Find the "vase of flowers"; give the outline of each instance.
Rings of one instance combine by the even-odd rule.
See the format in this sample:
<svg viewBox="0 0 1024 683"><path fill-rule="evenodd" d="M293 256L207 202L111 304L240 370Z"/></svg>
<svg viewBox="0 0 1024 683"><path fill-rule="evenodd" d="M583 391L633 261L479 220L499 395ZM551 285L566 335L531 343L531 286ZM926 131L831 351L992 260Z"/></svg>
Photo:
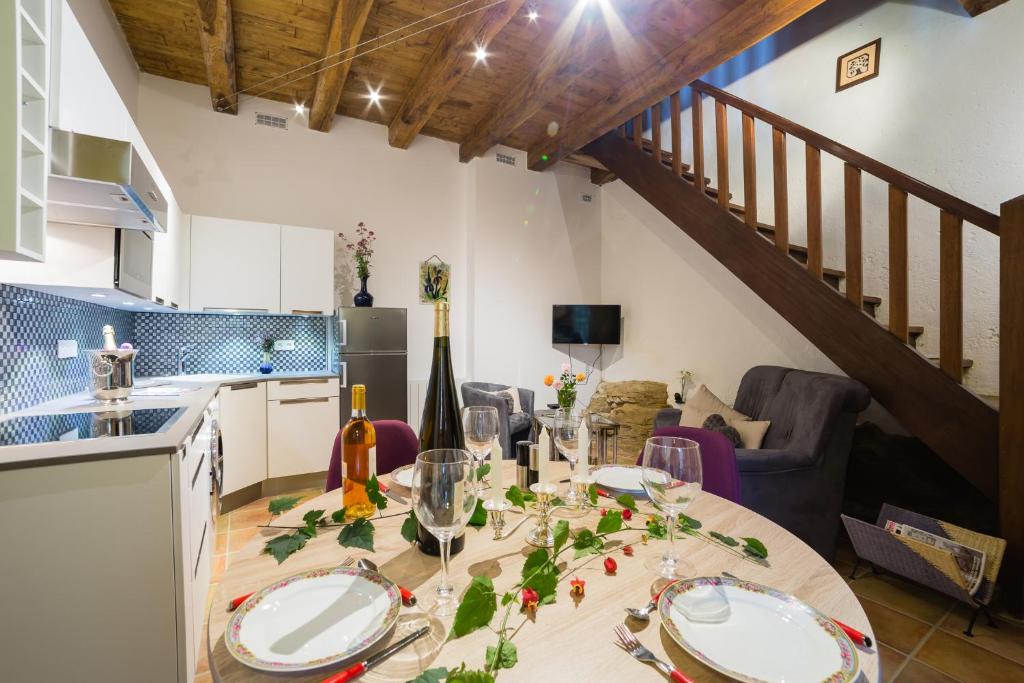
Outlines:
<svg viewBox="0 0 1024 683"><path fill-rule="evenodd" d="M371 260L373 253L373 244L375 240L375 231L368 229L363 222L358 222L354 241L350 239L343 233L339 233L340 237L345 240L347 249L351 256L356 268L356 274L360 281L360 289L353 298L354 305L358 307L373 307L373 296L367 291L367 282L370 275Z"/></svg>
<svg viewBox="0 0 1024 683"><path fill-rule="evenodd" d="M271 354L274 349L275 339L266 335L261 338L262 361L258 368L259 372L263 374L269 374L274 370L271 361Z"/></svg>
<svg viewBox="0 0 1024 683"><path fill-rule="evenodd" d="M557 401L560 409L571 413L577 398L577 385L586 384L589 376L584 372L573 373L570 363L566 362L560 367L560 374L557 378L553 375L547 375L544 379L544 384L555 389L557 394Z"/></svg>

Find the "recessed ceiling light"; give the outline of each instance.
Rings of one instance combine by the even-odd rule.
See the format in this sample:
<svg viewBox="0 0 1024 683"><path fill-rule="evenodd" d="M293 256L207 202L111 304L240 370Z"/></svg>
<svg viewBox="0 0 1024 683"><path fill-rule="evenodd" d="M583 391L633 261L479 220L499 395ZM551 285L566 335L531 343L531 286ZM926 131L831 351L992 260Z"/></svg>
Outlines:
<svg viewBox="0 0 1024 683"><path fill-rule="evenodd" d="M128 301L124 301L123 300L122 305L129 306L133 306L135 305L134 302Z"/></svg>
<svg viewBox="0 0 1024 683"><path fill-rule="evenodd" d="M486 63L486 60L489 55L486 50L484 46L478 45L474 53L474 56L477 63Z"/></svg>
<svg viewBox="0 0 1024 683"><path fill-rule="evenodd" d="M379 104L382 98L380 93L381 91L381 87L375 88L377 89L368 88L368 98L372 104Z"/></svg>
<svg viewBox="0 0 1024 683"><path fill-rule="evenodd" d="M93 293L89 296L96 298L105 298L106 296L105 294L99 293Z"/></svg>
<svg viewBox="0 0 1024 683"><path fill-rule="evenodd" d="M303 115L305 112L305 105L302 103L296 103L294 106L295 112L300 115Z"/></svg>
<svg viewBox="0 0 1024 683"><path fill-rule="evenodd" d="M154 310L153 307L144 307L143 311L150 311Z"/></svg>
<svg viewBox="0 0 1024 683"><path fill-rule="evenodd" d="M528 17L529 21L533 22L537 21L539 17L539 13L535 9L531 9L528 13L527 17Z"/></svg>

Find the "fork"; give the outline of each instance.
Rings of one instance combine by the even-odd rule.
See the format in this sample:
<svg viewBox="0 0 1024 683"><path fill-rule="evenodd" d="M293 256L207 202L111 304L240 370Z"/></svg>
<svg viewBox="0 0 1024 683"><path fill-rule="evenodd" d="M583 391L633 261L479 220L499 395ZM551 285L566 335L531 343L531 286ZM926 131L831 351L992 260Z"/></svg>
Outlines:
<svg viewBox="0 0 1024 683"><path fill-rule="evenodd" d="M614 630L619 640L619 645L629 654L639 661L655 665L660 671L668 676L677 683L694 683L694 681L672 666L658 659L651 651L641 644L635 636L622 624L615 626Z"/></svg>

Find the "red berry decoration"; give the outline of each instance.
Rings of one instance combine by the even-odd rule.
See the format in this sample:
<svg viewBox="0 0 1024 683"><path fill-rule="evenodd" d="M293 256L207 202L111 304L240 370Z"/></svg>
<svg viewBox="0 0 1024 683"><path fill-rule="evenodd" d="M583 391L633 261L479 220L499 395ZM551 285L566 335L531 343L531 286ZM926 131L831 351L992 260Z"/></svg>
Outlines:
<svg viewBox="0 0 1024 683"><path fill-rule="evenodd" d="M623 520L627 521L631 520L633 514L631 510L627 508L622 511L622 516Z"/></svg>
<svg viewBox="0 0 1024 683"><path fill-rule="evenodd" d="M617 564L615 560L611 557L606 557L604 560L604 566L606 573L611 574L615 574L617 570Z"/></svg>
<svg viewBox="0 0 1024 683"><path fill-rule="evenodd" d="M539 603L539 595L533 588L523 588L521 593L522 603L522 609L529 611L535 611Z"/></svg>
<svg viewBox="0 0 1024 683"><path fill-rule="evenodd" d="M634 552L633 548L631 545L627 545L623 547L623 554L630 557L633 556Z"/></svg>
<svg viewBox="0 0 1024 683"><path fill-rule="evenodd" d="M607 515L608 513L608 509L606 508L602 508L600 511L600 515L603 517Z"/></svg>

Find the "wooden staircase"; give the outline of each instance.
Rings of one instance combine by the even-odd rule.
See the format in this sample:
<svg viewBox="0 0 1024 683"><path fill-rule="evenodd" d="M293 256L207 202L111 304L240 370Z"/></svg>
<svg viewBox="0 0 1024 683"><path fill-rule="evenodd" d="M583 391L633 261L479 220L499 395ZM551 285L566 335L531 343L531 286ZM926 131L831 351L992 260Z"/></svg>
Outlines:
<svg viewBox="0 0 1024 683"><path fill-rule="evenodd" d="M650 108L651 139L643 138L645 109L617 129L589 144L573 161L590 166L595 183L620 178L709 252L848 374L866 384L877 401L985 495L1000 502L1002 533L1011 544L1003 574L1010 603L1019 608L1024 590L1024 416L1024 394L1011 390L1024 384L1024 293L1019 284L1024 276L1024 196L1004 203L1000 217L926 184L813 131L699 80L690 85L693 160L689 164L682 162L683 134L679 93L670 98L671 146L665 151L661 139L662 101ZM965 222L1001 237L1000 340L1001 412L962 385L964 373L973 363L963 357L963 226ZM924 329L909 322L909 278L908 199L911 195L939 209L940 287L939 358L929 359L914 348ZM866 172L889 185L889 324L884 326L874 317L881 299L863 293L861 178ZM823 264L821 155L824 151L844 161L845 269L828 269ZM788 213L787 136L804 141L807 226L807 245L790 243ZM772 134L774 226L758 220L755 120L769 124ZM730 187L727 111L731 106L742 113L743 204L734 203ZM716 172L715 187L705 175L702 98L714 99Z"/></svg>

